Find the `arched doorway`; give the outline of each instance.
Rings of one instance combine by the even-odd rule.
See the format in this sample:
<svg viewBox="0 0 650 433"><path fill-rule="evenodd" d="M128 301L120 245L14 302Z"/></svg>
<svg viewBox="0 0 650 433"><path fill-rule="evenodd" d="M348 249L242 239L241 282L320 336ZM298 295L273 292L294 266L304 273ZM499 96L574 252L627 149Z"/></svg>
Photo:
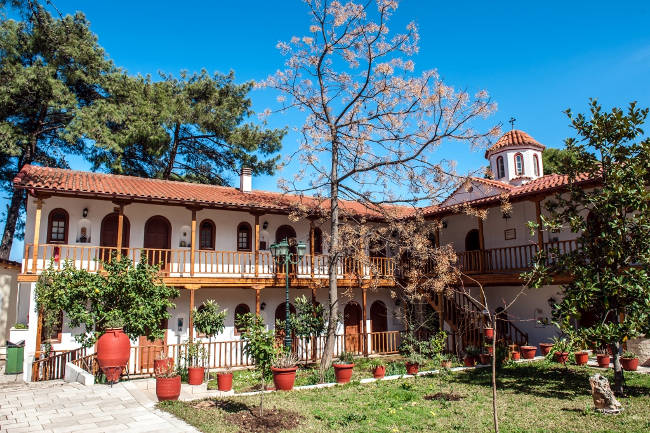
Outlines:
<svg viewBox="0 0 650 433"><path fill-rule="evenodd" d="M473 251L480 250L479 229L471 229L467 234L465 240L465 251Z"/></svg>
<svg viewBox="0 0 650 433"><path fill-rule="evenodd" d="M100 237L100 246L105 247L117 247L117 242L118 224L119 216L117 212L114 212L106 215L101 222ZM122 245L123 248L122 255L128 255L128 250L125 249L129 247L130 231L130 224L129 219L125 216L123 216ZM101 254L102 260L107 260L110 256L110 248L101 248Z"/></svg>
<svg viewBox="0 0 650 433"><path fill-rule="evenodd" d="M345 306L344 313L344 324L345 346L345 351L355 353L360 353L362 348L362 313L361 308L357 302L350 302Z"/></svg>
<svg viewBox="0 0 650 433"><path fill-rule="evenodd" d="M285 302L283 302L277 306L274 317L275 321L274 323L275 329L275 337L278 344L282 345L285 337L285 332L284 323L286 319L286 307ZM297 341L295 336L292 331L292 351L296 352L297 348L296 346ZM290 302L289 306L289 310L290 314L295 314L296 310L294 306ZM280 323L280 326L277 325Z"/></svg>
<svg viewBox="0 0 650 433"><path fill-rule="evenodd" d="M387 332L387 307L383 302L378 300L372 303L370 310L370 329L372 333L371 342L371 348L372 352L377 353L387 352L388 346L387 335L383 333Z"/></svg>
<svg viewBox="0 0 650 433"><path fill-rule="evenodd" d="M146 221L144 229L144 235L143 248L147 249L146 253L148 263L154 265L160 265L160 269L165 269L169 260L169 250L171 247L171 224L164 216L153 216Z"/></svg>

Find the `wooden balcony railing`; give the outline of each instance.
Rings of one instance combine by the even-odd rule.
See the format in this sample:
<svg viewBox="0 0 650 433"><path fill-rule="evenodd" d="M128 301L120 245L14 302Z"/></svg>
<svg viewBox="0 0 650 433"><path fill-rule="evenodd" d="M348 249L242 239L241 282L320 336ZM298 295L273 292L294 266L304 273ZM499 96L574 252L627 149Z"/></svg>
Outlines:
<svg viewBox="0 0 650 433"><path fill-rule="evenodd" d="M262 277L269 278L279 274L284 275L284 266L279 266L268 251L251 252L202 250L195 251L194 265L191 261L191 250L184 249L122 248L121 253L135 263L146 262L160 266L161 272L163 276L187 277L191 275L227 277ZM111 262L118 252L116 247L89 246L85 245L39 244L34 255L34 244L26 244L24 252L23 273L40 273L51 265L59 271L66 261L71 261L77 268L92 272L102 271L103 262ZM394 275L394 264L392 259L373 257L366 264L351 258L340 258L336 266L337 274L342 278L347 278L376 276L389 278ZM290 265L289 270L291 276L301 278L309 277L326 278L329 272L330 258L326 255L306 255L295 265Z"/></svg>

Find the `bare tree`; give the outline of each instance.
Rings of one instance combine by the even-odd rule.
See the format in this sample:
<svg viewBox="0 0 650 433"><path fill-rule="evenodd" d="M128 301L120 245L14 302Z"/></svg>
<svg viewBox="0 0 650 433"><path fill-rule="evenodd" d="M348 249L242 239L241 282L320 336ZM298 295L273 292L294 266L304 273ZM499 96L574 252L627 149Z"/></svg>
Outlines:
<svg viewBox="0 0 650 433"><path fill-rule="evenodd" d="M329 300L329 317L338 317L337 262L344 252L340 242L340 199L351 199L369 206L418 203L422 200L437 200L448 189L454 166L448 161L433 162L432 152L445 142L483 147L499 130L495 127L486 132L475 132L471 124L474 119L490 115L496 108L484 90L473 95L446 85L435 70L414 74L414 62L408 58L418 53L419 36L415 23L408 24L404 33L391 33L388 24L399 2L387 0L369 0L362 3L319 0L305 0L312 17L308 36L294 37L288 42L279 42L278 47L287 58L286 67L260 84L280 91L281 110L297 109L307 113L297 154L304 169L282 185L286 191L319 195L328 199L328 218L330 223ZM328 328L325 349L321 367L326 368L331 364L337 322L331 319Z"/></svg>

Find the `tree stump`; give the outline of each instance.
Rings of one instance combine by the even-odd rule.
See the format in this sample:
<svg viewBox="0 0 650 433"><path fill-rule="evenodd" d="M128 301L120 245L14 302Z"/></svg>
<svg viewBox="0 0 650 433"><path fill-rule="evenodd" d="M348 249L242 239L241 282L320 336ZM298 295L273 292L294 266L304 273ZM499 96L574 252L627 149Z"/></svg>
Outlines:
<svg viewBox="0 0 650 433"><path fill-rule="evenodd" d="M589 380L591 387L592 395L596 409L602 413L615 414L620 413L623 409L620 403L615 397L611 389L607 378L597 373L589 378Z"/></svg>

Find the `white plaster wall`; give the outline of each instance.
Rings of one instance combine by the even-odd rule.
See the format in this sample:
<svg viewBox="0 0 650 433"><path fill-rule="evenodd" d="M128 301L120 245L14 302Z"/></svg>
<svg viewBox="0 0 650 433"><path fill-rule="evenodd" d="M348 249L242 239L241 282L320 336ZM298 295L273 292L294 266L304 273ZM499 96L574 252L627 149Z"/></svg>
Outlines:
<svg viewBox="0 0 650 433"><path fill-rule="evenodd" d="M531 235L527 225L528 221L536 221L535 204L527 201L513 203L510 218L504 219L500 207L493 207L488 210L487 218L483 221L485 248L488 249L533 244L537 242L537 234ZM505 240L505 230L515 229L516 238L511 240Z"/></svg>
<svg viewBox="0 0 650 433"><path fill-rule="evenodd" d="M524 158L524 176L535 178L543 176L543 165L541 152L537 150L523 147L517 148L512 147L497 153L492 154L489 159L492 172L495 177L496 180L507 182L519 175L516 174L514 156L518 153L522 153ZM505 177L500 179L496 179L498 173L497 169L496 160L500 155L504 158ZM534 165L533 156L535 153L538 157L540 172L540 176L535 176L534 171Z"/></svg>
<svg viewBox="0 0 650 433"><path fill-rule="evenodd" d="M9 330L16 323L17 291L18 286L17 277L19 270L11 267L0 266L0 346L4 346L9 336Z"/></svg>
<svg viewBox="0 0 650 433"><path fill-rule="evenodd" d="M465 238L468 232L473 229L478 229L478 221L476 216L472 216L465 214L455 214L444 217L443 220L447 222L447 228L440 228L440 245L451 244L454 246L455 250L460 252L465 250Z"/></svg>
<svg viewBox="0 0 650 433"><path fill-rule="evenodd" d="M505 190L492 185L490 185L476 181L471 181L467 184L462 186L449 197L443 201L442 205L446 206L448 205L452 205L468 201L480 199L480 198L498 195L504 192Z"/></svg>

